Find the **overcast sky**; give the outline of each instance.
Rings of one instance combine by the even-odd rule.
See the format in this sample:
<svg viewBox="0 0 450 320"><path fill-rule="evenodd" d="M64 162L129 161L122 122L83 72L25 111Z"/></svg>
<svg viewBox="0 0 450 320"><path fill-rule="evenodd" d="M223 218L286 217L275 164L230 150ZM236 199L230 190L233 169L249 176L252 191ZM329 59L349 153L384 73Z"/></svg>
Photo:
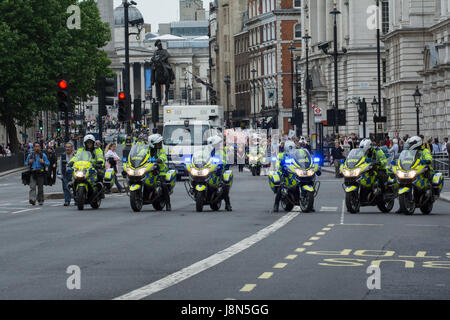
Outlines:
<svg viewBox="0 0 450 320"><path fill-rule="evenodd" d="M158 32L158 23L165 23L179 20L179 0L133 0L138 4L137 7L143 15L146 23L152 23L152 32ZM208 11L209 9L209 4L210 0L203 0L205 9ZM123 0L114 0L115 7L120 6Z"/></svg>

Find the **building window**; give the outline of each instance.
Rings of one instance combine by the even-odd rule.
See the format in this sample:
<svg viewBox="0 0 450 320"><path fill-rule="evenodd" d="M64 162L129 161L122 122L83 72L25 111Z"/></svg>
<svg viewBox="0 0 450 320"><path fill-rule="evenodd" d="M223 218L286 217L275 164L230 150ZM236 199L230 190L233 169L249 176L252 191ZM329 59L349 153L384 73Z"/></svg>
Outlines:
<svg viewBox="0 0 450 320"><path fill-rule="evenodd" d="M196 90L195 93L195 100L201 100L201 90Z"/></svg>
<svg viewBox="0 0 450 320"><path fill-rule="evenodd" d="M300 8L301 6L301 0L294 0L294 8Z"/></svg>
<svg viewBox="0 0 450 320"><path fill-rule="evenodd" d="M389 2L387 1L383 1L382 4L382 32L383 34L387 34L389 31Z"/></svg>
<svg viewBox="0 0 450 320"><path fill-rule="evenodd" d="M384 58L382 61L382 75L383 83L386 83L387 79L387 66L386 61Z"/></svg>
<svg viewBox="0 0 450 320"><path fill-rule="evenodd" d="M302 33L301 24L296 24L294 28L294 38L297 39L301 39L302 37Z"/></svg>
<svg viewBox="0 0 450 320"><path fill-rule="evenodd" d="M174 100L174 89L169 89L169 100Z"/></svg>

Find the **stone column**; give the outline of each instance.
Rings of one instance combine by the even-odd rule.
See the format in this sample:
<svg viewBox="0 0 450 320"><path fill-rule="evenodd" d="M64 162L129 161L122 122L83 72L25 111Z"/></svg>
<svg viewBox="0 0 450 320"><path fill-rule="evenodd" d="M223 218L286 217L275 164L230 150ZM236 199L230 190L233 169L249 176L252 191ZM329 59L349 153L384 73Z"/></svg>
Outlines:
<svg viewBox="0 0 450 320"><path fill-rule="evenodd" d="M140 73L141 79L141 100L146 100L145 89L145 72L144 63L140 63L140 69L141 75Z"/></svg>
<svg viewBox="0 0 450 320"><path fill-rule="evenodd" d="M317 0L317 10L316 12L317 16L316 21L318 30L317 35L317 40L318 42L322 42L329 38L327 38L328 21L329 17L326 17L326 9L327 5L326 0ZM324 23L326 20L326 24Z"/></svg>

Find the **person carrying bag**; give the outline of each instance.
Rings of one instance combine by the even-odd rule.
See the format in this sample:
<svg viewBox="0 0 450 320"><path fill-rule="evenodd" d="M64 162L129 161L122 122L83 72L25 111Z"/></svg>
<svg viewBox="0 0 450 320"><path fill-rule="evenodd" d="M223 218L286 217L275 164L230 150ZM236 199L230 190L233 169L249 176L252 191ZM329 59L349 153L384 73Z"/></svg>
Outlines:
<svg viewBox="0 0 450 320"><path fill-rule="evenodd" d="M36 205L36 199L39 203L39 205L43 205L44 201L44 193L43 188L45 180L46 173L46 169L50 164L49 160L48 160L46 154L42 153L40 144L36 142L33 146L33 152L29 154L25 161L25 165L29 166L31 171L30 176L30 181L29 204ZM38 189L37 200L36 197L36 186Z"/></svg>

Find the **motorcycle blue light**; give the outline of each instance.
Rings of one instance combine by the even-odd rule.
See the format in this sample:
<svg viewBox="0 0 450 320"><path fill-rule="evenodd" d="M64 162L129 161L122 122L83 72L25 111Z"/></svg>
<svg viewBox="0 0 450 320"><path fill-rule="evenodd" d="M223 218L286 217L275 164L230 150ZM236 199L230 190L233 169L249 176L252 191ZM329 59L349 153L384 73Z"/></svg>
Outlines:
<svg viewBox="0 0 450 320"><path fill-rule="evenodd" d="M314 158L313 162L316 163L320 163L321 159L318 157L314 157Z"/></svg>
<svg viewBox="0 0 450 320"><path fill-rule="evenodd" d="M293 162L293 160L291 159L286 159L285 162L287 164L292 164Z"/></svg>
<svg viewBox="0 0 450 320"><path fill-rule="evenodd" d="M124 157L122 160L123 163L126 163L127 161L126 157L125 159Z"/></svg>
<svg viewBox="0 0 450 320"><path fill-rule="evenodd" d="M216 157L213 157L212 160L212 162L217 164L218 163L220 162L220 159Z"/></svg>
<svg viewBox="0 0 450 320"><path fill-rule="evenodd" d="M185 163L191 163L191 158L189 157L184 159Z"/></svg>
<svg viewBox="0 0 450 320"><path fill-rule="evenodd" d="M276 161L278 159L276 157L272 157L272 161Z"/></svg>

